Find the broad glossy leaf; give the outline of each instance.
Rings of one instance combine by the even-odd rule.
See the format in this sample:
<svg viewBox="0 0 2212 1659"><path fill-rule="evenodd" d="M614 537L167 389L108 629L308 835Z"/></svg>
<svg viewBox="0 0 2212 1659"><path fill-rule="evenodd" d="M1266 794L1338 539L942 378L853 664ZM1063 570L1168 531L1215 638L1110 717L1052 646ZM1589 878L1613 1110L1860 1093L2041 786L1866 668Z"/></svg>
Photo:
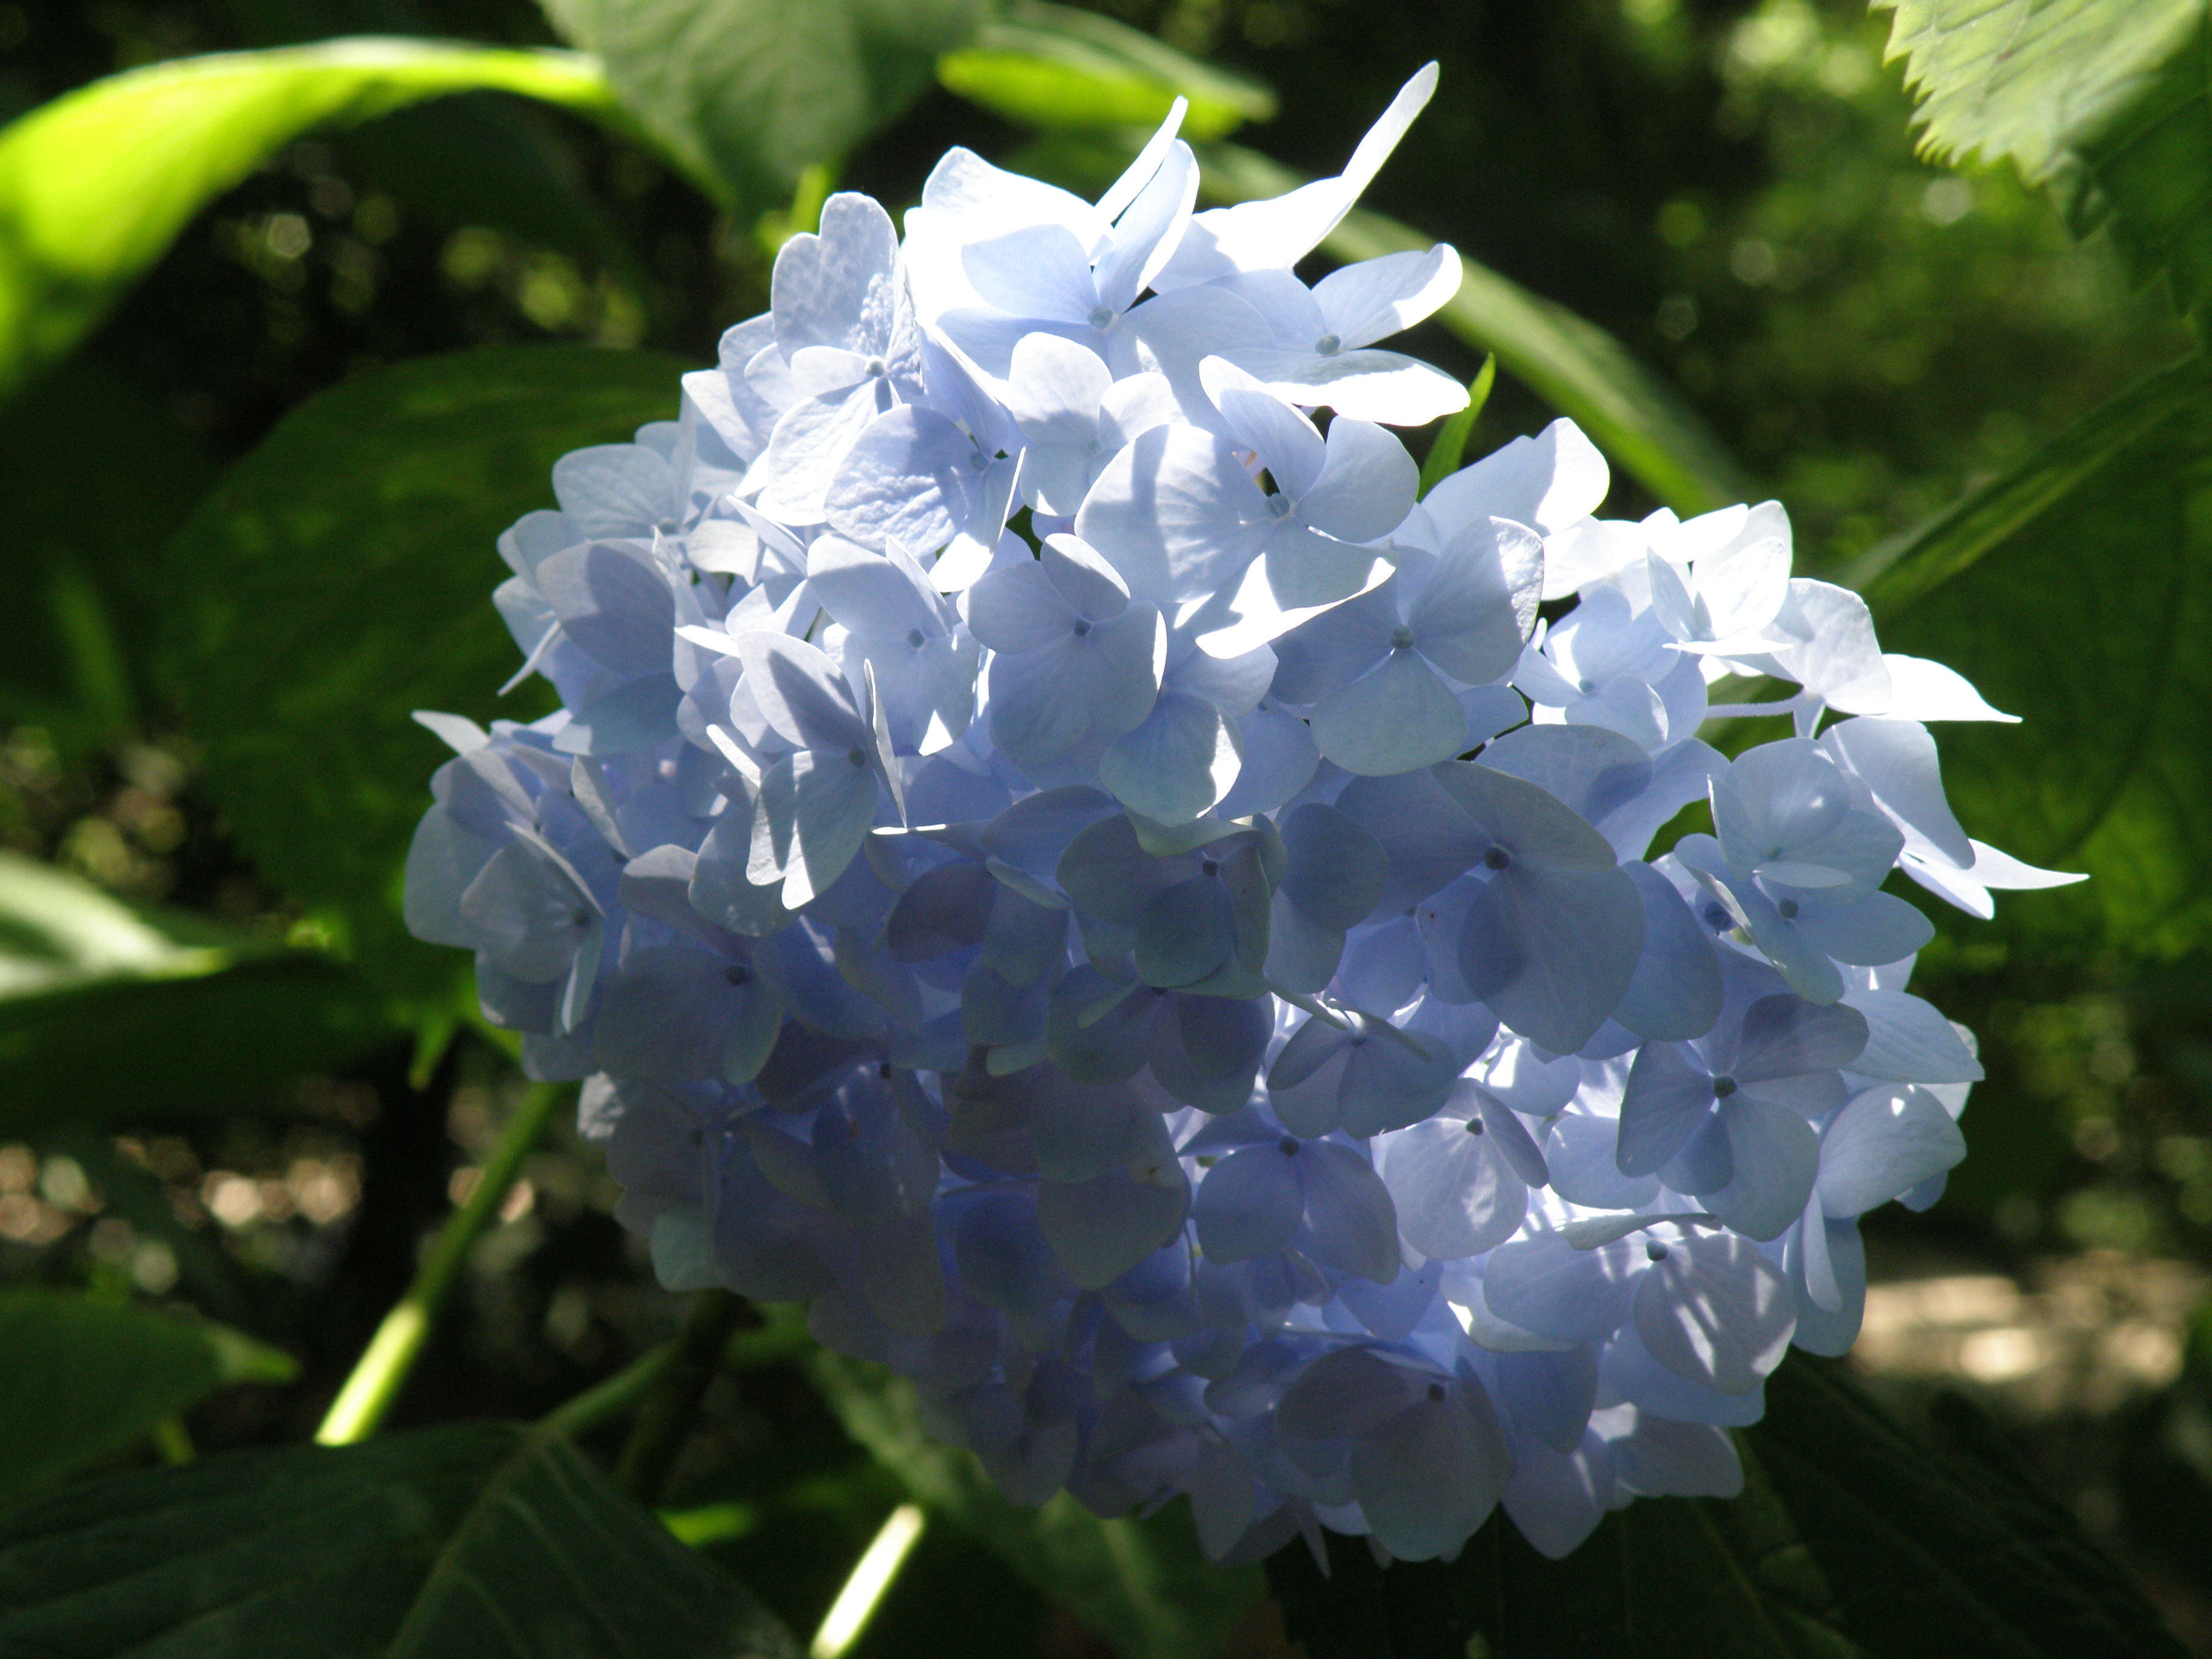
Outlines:
<svg viewBox="0 0 2212 1659"><path fill-rule="evenodd" d="M1267 88L1189 57L1157 38L1101 14L1035 0L1024 0L983 26L970 44L939 59L937 77L951 90L1009 119L1045 129L1153 128L1164 118L1176 95L1188 100L1182 130L1186 137L1200 140L1223 136L1244 122L1273 119L1277 101Z"/></svg>
<svg viewBox="0 0 2212 1659"><path fill-rule="evenodd" d="M1907 1431L1832 1362L1795 1353L1767 1382L1767 1417L1744 1435L1811 1561L1835 1589L1844 1628L1871 1654L2006 1655L2031 1659L2179 1659L2183 1650L2117 1564L2093 1547L2072 1516L2029 1480L1996 1436L1960 1401L1936 1416L1935 1444Z"/></svg>
<svg viewBox="0 0 2212 1659"><path fill-rule="evenodd" d="M2058 891L1996 896L1997 925L2013 937L2166 954L2203 940L2212 923L2212 755L2203 737L2202 713L2212 694L2212 498L2204 469L2212 454L2212 374L2190 362L2124 392L1918 533L1879 568L1859 573L1887 649L1942 660L1965 674L1995 706L2023 717L2023 726L1951 723L1937 729L1948 799L1970 832L2036 866L2089 872L2091 881Z"/></svg>
<svg viewBox="0 0 2212 1659"><path fill-rule="evenodd" d="M927 1436L912 1386L878 1368L817 1350L806 1362L824 1399L851 1435L903 1480L916 1498L977 1534L1047 1597L1073 1613L1129 1659L1210 1659L1262 1588L1257 1570L1217 1568L1202 1555L1182 1500L1151 1520L1099 1520L1064 1491L1038 1510L1017 1508L1001 1495L974 1457Z"/></svg>
<svg viewBox="0 0 2212 1659"><path fill-rule="evenodd" d="M428 804L427 779L447 751L408 717L416 708L527 720L542 709L526 692L502 702L494 690L514 671L517 653L489 598L506 573L494 546L499 532L526 510L550 505L550 468L562 453L589 444L625 441L640 423L674 416L680 361L654 354L547 347L492 349L415 361L346 381L297 408L210 495L165 555L172 602L162 663L204 751L204 777L234 835L272 882L341 921L357 963L382 985L442 995L466 965L405 935L398 908L402 866L413 827Z"/></svg>
<svg viewBox="0 0 2212 1659"><path fill-rule="evenodd" d="M204 1458L189 1465L83 1485L0 1517L0 1650L106 1659L158 1653L253 1654L259 1659L321 1659L376 1654L395 1659L783 1659L798 1652L789 1635L739 1584L688 1551L562 1441L507 1425L482 1424L397 1436L343 1449L298 1447Z"/></svg>
<svg viewBox="0 0 2212 1659"><path fill-rule="evenodd" d="M1329 1575L1323 1579L1301 1542L1279 1552L1267 1565L1288 1634L1315 1659L1403 1654L1436 1659L1480 1651L1494 1659L1671 1659L1691 1651L1709 1659L1874 1659L1839 1629L1837 1594L1808 1556L1780 1504L1748 1468L1747 1492L1737 1499L1642 1499L1606 1519L1578 1548L1560 1562L1539 1555L1500 1513L1492 1515L1454 1563L1401 1563L1378 1569L1363 1540L1329 1536Z"/></svg>
<svg viewBox="0 0 2212 1659"><path fill-rule="evenodd" d="M618 114L595 63L573 53L495 49L425 40L365 37L263 52L228 53L155 64L98 82L32 111L0 131L0 395L13 390L39 367L66 352L158 258L195 213L302 132L325 124L356 124L428 97L474 89L500 89L567 105L608 119Z"/></svg>
<svg viewBox="0 0 2212 1659"><path fill-rule="evenodd" d="M1495 355L1500 368L1519 379L1560 412L1574 419L1614 462L1627 470L1656 496L1686 516L1753 497L1739 465L1686 404L1604 330L1462 255L1462 284L1436 319L1472 347ZM1202 191L1215 202L1233 203L1284 193L1305 181L1267 157L1235 145L1214 145L1202 154ZM1433 239L1384 216L1354 210L1321 246L1330 257L1348 261L1430 247Z"/></svg>
<svg viewBox="0 0 2212 1659"><path fill-rule="evenodd" d="M110 1305L60 1291L18 1290L0 1296L0 1505L12 1503L146 1437L160 1423L235 1382L286 1382L298 1373L290 1357L219 1325L186 1320L138 1305Z"/></svg>
<svg viewBox="0 0 2212 1659"><path fill-rule="evenodd" d="M1613 1516L1563 1562L1541 1558L1498 1516L1484 1525L1455 1563L1402 1563L1381 1570L1358 1540L1332 1538L1326 1579L1297 1543L1267 1564L1289 1635L1315 1659L1485 1652L1492 1659L1661 1659L1692 1652L1720 1659L1866 1659L1907 1653L2018 1659L2179 1659L2181 1650L2117 1565L2092 1548L2074 1520L2020 1474L1953 1429L1936 1445L1907 1433L1832 1363L1795 1354L1768 1380L1765 1420L1740 1434L1747 1485L1737 1499L1642 1499Z"/></svg>
<svg viewBox="0 0 2212 1659"><path fill-rule="evenodd" d="M927 84L939 56L965 43L983 19L981 0L541 0L549 15L567 40L600 56L611 84L636 117L698 176L714 180L723 199L754 214L781 203L808 166L837 163L862 137L890 120Z"/></svg>
<svg viewBox="0 0 2212 1659"><path fill-rule="evenodd" d="M2012 161L2029 183L2050 185L2078 234L2107 222L2118 248L2142 276L2168 269L2185 310L2201 303L2212 280L2212 227L2203 210L2212 186L2212 92L2204 72L2208 42L2206 0L1873 0L1894 9L1888 56L1907 59L1906 79L1918 94L1923 154L1946 160Z"/></svg>

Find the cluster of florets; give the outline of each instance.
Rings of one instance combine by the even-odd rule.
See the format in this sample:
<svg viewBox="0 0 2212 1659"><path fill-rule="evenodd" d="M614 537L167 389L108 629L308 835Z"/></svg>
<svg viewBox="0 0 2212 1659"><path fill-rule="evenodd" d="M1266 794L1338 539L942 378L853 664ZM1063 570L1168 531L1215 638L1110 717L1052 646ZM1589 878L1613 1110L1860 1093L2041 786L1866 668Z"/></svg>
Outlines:
<svg viewBox="0 0 2212 1659"><path fill-rule="evenodd" d="M1096 204L952 151L898 234L872 200L840 194L775 262L772 313L730 330L717 368L684 377L681 419L558 464L558 502L512 528L496 605L562 708L526 726L424 716L454 746L410 857L408 916L421 937L473 950L486 1016L520 1033L536 1075L586 1079L582 1106L665 1283L808 1303L820 1340L911 1377L935 1433L972 1450L1018 1502L1067 1491L1108 1516L1188 1495L1208 1551L1239 1561L1325 1526L1417 1559L1454 1552L1500 1502L1537 1548L1559 1555L1636 1494L1733 1492L1741 1478L1730 1441L1790 1344L1835 1354L1854 1340L1864 1291L1856 1216L1890 1199L1929 1203L1964 1148L1955 1121L1978 1068L1966 1036L1902 988L1930 924L1881 885L1893 868L1985 915L1989 889L2056 881L1967 839L1946 805L1925 720L2000 717L1947 669L1882 652L1855 595L1796 577L1779 506L1605 521L1606 465L1565 421L1417 492L1417 468L1394 433L1465 405L1437 369L1373 345L1441 306L1459 279L1449 246L1350 264L1309 288L1292 270L1343 216L1429 94L1425 71L1335 176L1271 201L1195 214L1196 164L1170 122ZM1710 719L1790 719L1796 733L1725 758L1697 735ZM1794 683L1790 700L1748 707L1708 701L1731 675ZM1714 825L1646 862L1656 832L1695 802Z"/></svg>

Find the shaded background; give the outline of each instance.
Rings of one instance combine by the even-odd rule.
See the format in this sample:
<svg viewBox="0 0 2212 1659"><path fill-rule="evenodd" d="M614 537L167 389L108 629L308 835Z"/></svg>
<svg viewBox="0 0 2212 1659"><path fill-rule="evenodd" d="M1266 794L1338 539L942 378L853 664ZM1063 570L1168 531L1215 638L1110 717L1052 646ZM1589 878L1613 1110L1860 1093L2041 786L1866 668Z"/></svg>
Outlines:
<svg viewBox="0 0 2212 1659"><path fill-rule="evenodd" d="M1238 137L1306 173L1332 171L1409 71L1439 58L1443 90L1367 201L1603 325L1670 380L1794 518L1802 574L1830 566L1914 524L2191 343L2160 293L2130 293L2104 243L2072 244L2048 205L2002 173L1961 177L1913 158L1898 70L1880 61L1887 22L1848 3L1556 0L1554 4L1182 0L1097 7L1275 88L1287 114ZM196 758L147 653L164 603L155 554L218 475L301 398L369 367L469 345L550 338L658 347L705 363L722 326L764 307L768 264L750 227L731 225L651 157L556 112L482 94L418 107L347 135L298 143L204 216L84 350L0 411L0 839L117 892L284 935L305 924L257 880L196 787ZM1882 1209L1866 1224L1877 1285L1856 1363L1911 1411L1946 1387L1977 1399L2198 1651L2212 1651L2212 976L2203 964L2027 957L1947 910L1915 987L1981 1034L1989 1074L1964 1119L1972 1154L1931 1213ZM519 1087L498 1055L465 1036L418 1089L404 1047L158 1138L0 1146L0 1279L95 1285L198 1306L299 1355L302 1382L233 1391L189 1419L202 1448L304 1437L398 1290ZM680 1315L612 1219L613 1184L567 1132L534 1158L399 1407L401 1423L536 1415L670 1333ZM798 1629L810 1627L900 1490L846 1440L793 1368L769 1362L718 1381L669 1500ZM76 8L0 3L0 119L121 67L190 53L374 31L550 43L541 14L526 1L99 0ZM977 1547L935 1528L862 1650L1050 1652L1103 1650ZM1025 134L935 91L850 159L841 181L902 209L951 143L1018 165ZM1503 380L1474 440L1485 449L1549 418L1535 398ZM1476 364L1449 335L1424 329L1409 346L1465 378ZM1264 1611L1238 1638L1252 1654L1280 1647ZM1635 516L1651 505L1624 481L1605 511Z"/></svg>

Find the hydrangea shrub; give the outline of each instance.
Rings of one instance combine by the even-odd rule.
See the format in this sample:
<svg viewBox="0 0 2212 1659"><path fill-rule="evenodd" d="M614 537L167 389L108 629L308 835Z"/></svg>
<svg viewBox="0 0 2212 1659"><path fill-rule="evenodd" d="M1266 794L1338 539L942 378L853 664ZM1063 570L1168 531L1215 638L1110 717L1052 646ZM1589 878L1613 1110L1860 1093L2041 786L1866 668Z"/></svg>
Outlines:
<svg viewBox="0 0 2212 1659"><path fill-rule="evenodd" d="M911 1378L935 1434L973 1450L1012 1499L1037 1504L1063 1489L1109 1516L1188 1497L1208 1553L1234 1563L1327 1527L1416 1560L1453 1553L1497 1506L1553 1557L1639 1494L1729 1495L1742 1480L1731 1440L1790 1346L1840 1354L1856 1337L1865 1285L1856 1218L1888 1200L1929 1205L1965 1149L1956 1121L1978 1072L1971 1036L1905 988L1929 922L1881 886L1892 871L1984 917L1993 890L2063 882L1969 838L1946 805L1928 721L2003 717L1947 668L1883 651L1854 593L1795 575L1780 505L1605 520L1606 463L1567 421L1448 476L1426 495L1397 434L1466 405L1449 376L1377 344L1435 311L1459 281L1449 246L1356 263L1308 286L1293 270L1347 212L1430 95L1433 70L1411 82L1339 174L1273 200L1196 213L1197 164L1171 118L1096 204L951 151L899 233L872 200L842 194L776 259L770 313L729 330L716 368L684 376L680 419L559 463L556 499L503 536L500 613L562 708L528 725L421 716L453 746L408 861L407 918L420 937L473 951L486 1016L520 1033L533 1075L585 1079L581 1107L665 1285L808 1304L818 1340ZM1726 758L1698 734L1723 716L1788 721L1792 733ZM1797 688L1778 702L1714 702L1762 677ZM1714 830L1654 840L1697 802Z"/></svg>

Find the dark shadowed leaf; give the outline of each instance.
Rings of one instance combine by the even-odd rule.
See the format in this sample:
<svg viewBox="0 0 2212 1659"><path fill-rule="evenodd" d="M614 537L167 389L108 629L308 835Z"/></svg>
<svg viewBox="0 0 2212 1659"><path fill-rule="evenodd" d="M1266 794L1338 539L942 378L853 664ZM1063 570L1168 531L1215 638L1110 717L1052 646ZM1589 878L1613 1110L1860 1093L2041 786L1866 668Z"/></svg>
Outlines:
<svg viewBox="0 0 2212 1659"><path fill-rule="evenodd" d="M1868 1659L1867 1652L1838 1630L1836 1595L1807 1554L1772 1493L1754 1484L1738 1500L1643 1499L1609 1518L1573 1554L1557 1563L1538 1554L1501 1516L1493 1516L1454 1563L1402 1563L1380 1569L1362 1540L1328 1535L1329 1574L1322 1577L1302 1542L1287 1547L1268 1562L1269 1578L1283 1609L1286 1632L1316 1659L1454 1659L1478 1650L1491 1659L1670 1659L1690 1651L1715 1659Z"/></svg>
<svg viewBox="0 0 2212 1659"><path fill-rule="evenodd" d="M18 1290L0 1296L0 1505L12 1503L146 1437L159 1424L234 1382L285 1382L297 1374L289 1357L219 1325L186 1320L137 1305L109 1305L59 1291Z"/></svg>
<svg viewBox="0 0 2212 1659"><path fill-rule="evenodd" d="M164 666L204 750L204 778L235 836L273 883L341 921L357 963L383 985L441 995L468 966L456 953L408 939L399 917L400 875L411 830L428 804L427 779L447 751L409 717L416 708L528 719L542 710L526 690L502 702L495 691L516 666L516 651L489 597L506 573L494 546L498 533L525 511L552 505L549 469L564 452L590 444L625 441L641 423L674 416L681 362L656 354L547 347L498 349L419 360L347 381L297 408L210 496L165 556L173 604L164 642Z"/></svg>
<svg viewBox="0 0 2212 1659"><path fill-rule="evenodd" d="M1943 1654L1948 1659L2179 1659L2180 1650L2115 1565L2092 1548L2073 1519L1954 1424L1936 1446L1907 1434L1832 1363L1795 1354L1768 1382L1765 1419L1742 1434L1747 1487L1735 1500L1641 1499L1610 1517L1564 1562L1544 1559L1495 1515L1454 1563L1400 1564L1382 1570L1358 1540L1332 1539L1326 1578L1297 1543L1267 1564L1289 1633L1316 1659L1453 1659L1477 1651L1492 1659L1670 1659L1689 1652L1719 1659L1886 1659L1892 1655Z"/></svg>
<svg viewBox="0 0 2212 1659"><path fill-rule="evenodd" d="M1051 1601L1072 1611L1129 1659L1210 1659L1263 1588L1255 1568L1223 1570L1204 1558L1181 1500L1148 1521L1098 1519L1064 1491L1037 1510L1017 1507L1006 1500L971 1454L946 1446L926 1434L912 1385L880 1369L818 1350L807 1358L811 1376L848 1433L901 1478L917 1498L973 1531Z"/></svg>
<svg viewBox="0 0 2212 1659"><path fill-rule="evenodd" d="M2211 375L2192 361L2140 384L2044 446L2009 473L1976 492L1861 576L1887 648L1940 659L1968 677L1996 707L2025 718L2023 727L1961 723L1938 728L1948 792L1969 833L2041 866L2089 872L2091 882L2057 891L1998 897L1997 925L2013 938L2172 954L2203 940L2212 921L2212 761L2200 714L2212 692L2212 500L2205 464L2212 456Z"/></svg>
<svg viewBox="0 0 2212 1659"><path fill-rule="evenodd" d="M1923 153L1954 161L2013 161L2029 183L2049 185L2078 234L2107 224L2118 248L2141 277L2168 270L2182 307L2191 310L2205 298L2212 273L2212 88L2206 79L2207 9L2203 0L1874 0L1894 9L1888 56L1907 58L1906 78L1918 95Z"/></svg>
<svg viewBox="0 0 2212 1659"><path fill-rule="evenodd" d="M562 1441L503 1425L443 1428L339 1449L302 1447L235 1454L79 1486L0 1517L0 1650L90 1659L185 1653L300 1659L376 1655L418 1659L783 1659L798 1652L790 1637L739 1584L685 1549Z"/></svg>
<svg viewBox="0 0 2212 1659"><path fill-rule="evenodd" d="M1958 1406L1937 1417L1938 1444L1912 1436L1832 1362L1795 1354L1768 1382L1766 1419L1745 1435L1812 1562L1835 1589L1844 1628L1871 1654L1920 1652L2039 1659L2180 1659L2182 1650L2116 1564L2092 1546L2072 1516L2028 1481L1979 1419Z"/></svg>
<svg viewBox="0 0 2212 1659"><path fill-rule="evenodd" d="M542 3L566 39L602 58L609 81L636 117L697 173L720 180L725 199L753 214L781 203L805 167L835 164L865 136L891 119L928 82L939 55L963 45L983 19L981 0L548 0Z"/></svg>

